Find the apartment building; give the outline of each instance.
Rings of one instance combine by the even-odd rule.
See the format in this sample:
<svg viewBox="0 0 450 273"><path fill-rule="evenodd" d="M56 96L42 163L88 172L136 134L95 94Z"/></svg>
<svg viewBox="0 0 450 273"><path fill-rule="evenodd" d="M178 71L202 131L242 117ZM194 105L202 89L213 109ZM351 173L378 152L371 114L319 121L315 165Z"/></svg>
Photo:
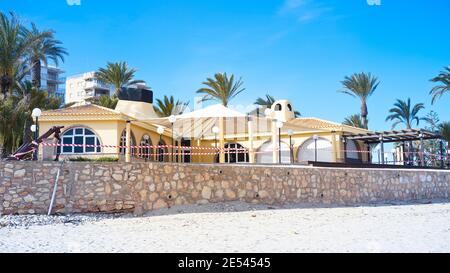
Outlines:
<svg viewBox="0 0 450 273"><path fill-rule="evenodd" d="M61 98L62 101L65 101L64 94L65 96L65 78L60 76L65 72L59 68L55 66L47 66L41 65L41 89L47 91L49 95ZM25 76L25 80L32 81L31 70Z"/></svg>
<svg viewBox="0 0 450 273"><path fill-rule="evenodd" d="M88 72L81 74L75 75L67 78L66 83L65 102L66 104L71 103L84 104L87 99L98 96L105 95L112 95L114 89L112 87L101 82L96 79L95 72Z"/></svg>

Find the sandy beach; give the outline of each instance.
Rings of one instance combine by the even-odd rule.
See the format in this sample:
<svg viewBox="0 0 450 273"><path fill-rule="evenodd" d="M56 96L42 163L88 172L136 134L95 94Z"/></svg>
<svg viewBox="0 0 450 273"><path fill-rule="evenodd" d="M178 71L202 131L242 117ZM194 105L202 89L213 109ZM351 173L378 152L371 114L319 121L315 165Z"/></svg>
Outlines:
<svg viewBox="0 0 450 273"><path fill-rule="evenodd" d="M143 217L134 217L130 214L110 215L37 216L0 216L0 252L450 252L450 203L446 202L364 206L358 207L305 207L301 205L268 206L254 205L239 202L176 207L148 213Z"/></svg>

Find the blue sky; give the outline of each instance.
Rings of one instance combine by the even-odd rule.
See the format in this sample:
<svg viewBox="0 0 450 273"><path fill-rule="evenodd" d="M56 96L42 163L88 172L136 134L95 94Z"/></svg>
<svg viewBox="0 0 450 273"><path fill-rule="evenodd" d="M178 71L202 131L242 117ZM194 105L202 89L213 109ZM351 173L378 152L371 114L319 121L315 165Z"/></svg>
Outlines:
<svg viewBox="0 0 450 273"><path fill-rule="evenodd" d="M368 0L381 5L369 5L366 0L144 0L54 0L50 1L22 0L0 0L0 11L15 11L25 23L34 22L41 28L52 28L71 54L62 66L68 75L94 70L105 65L107 61L127 61L129 65L138 69L137 78L146 80L158 98L167 93L192 103L202 81L216 72L227 72L243 77L246 89L232 104L245 105L252 104L257 97L269 93L279 98L289 99L304 116L313 116L340 122L347 116L359 112L359 101L347 95L335 92L341 88L340 81L347 75L362 71L371 72L380 78L379 90L368 100L370 129L391 129L384 120L396 98L406 99L410 96L414 103L423 101L427 107L423 114L435 109L442 120L450 120L450 95L445 96L432 107L429 92L433 85L429 80L450 63L450 37L448 29L450 4L449 0Z"/></svg>

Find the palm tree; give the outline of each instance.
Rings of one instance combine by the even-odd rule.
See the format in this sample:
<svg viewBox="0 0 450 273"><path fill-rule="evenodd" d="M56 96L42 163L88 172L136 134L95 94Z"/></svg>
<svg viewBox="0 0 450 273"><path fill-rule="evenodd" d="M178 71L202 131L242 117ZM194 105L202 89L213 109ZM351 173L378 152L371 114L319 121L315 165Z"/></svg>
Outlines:
<svg viewBox="0 0 450 273"><path fill-rule="evenodd" d="M439 132L440 134L447 143L450 144L450 122L442 122L439 126Z"/></svg>
<svg viewBox="0 0 450 273"><path fill-rule="evenodd" d="M134 80L135 74L137 70L133 69L134 68L129 68L126 62L118 62L114 63L108 62L106 68L100 68L96 74L97 79L102 82L114 86L116 96L118 96L121 89L127 87L131 85L145 82L141 80Z"/></svg>
<svg viewBox="0 0 450 273"><path fill-rule="evenodd" d="M274 97L268 94L265 95L266 98L260 98L262 97L257 98L257 99L254 104L265 108L271 108L273 104L276 100ZM294 111L294 116L297 117L301 116L301 113L298 111Z"/></svg>
<svg viewBox="0 0 450 273"><path fill-rule="evenodd" d="M368 115L367 100L374 92L377 88L379 84L377 77L371 75L371 73L356 73L350 76L346 76L343 81L341 81L344 89L339 91L340 92L350 95L350 96L359 98L361 102L361 117L363 124L363 128L368 129Z"/></svg>
<svg viewBox="0 0 450 273"><path fill-rule="evenodd" d="M403 123L407 129L411 129L415 120L417 126L422 118L418 116L419 111L425 108L423 103L418 103L413 106L412 107L410 97L406 102L402 100L398 99L394 105L394 107L389 110L390 115L386 119L386 121L395 121L392 126L393 129L399 124Z"/></svg>
<svg viewBox="0 0 450 273"><path fill-rule="evenodd" d="M112 96L104 95L97 97L93 97L86 100L87 101L92 103L93 104L108 108L112 109L116 109L115 108L118 102L118 99L116 95L115 94Z"/></svg>
<svg viewBox="0 0 450 273"><path fill-rule="evenodd" d="M440 83L442 84L434 87L433 87L430 93L432 96L432 105L439 98L444 94L450 91L450 66L446 67L444 67L444 71L441 72L438 76L431 79L431 81L436 83Z"/></svg>
<svg viewBox="0 0 450 273"><path fill-rule="evenodd" d="M447 143L446 149L447 151L447 155L450 155L450 122L442 122L439 126L439 132L440 134ZM447 164L450 168L450 160L447 156L447 158L449 161Z"/></svg>
<svg viewBox="0 0 450 273"><path fill-rule="evenodd" d="M30 47L39 41L38 37L31 37L25 36L26 30L14 14L11 14L10 18L4 14L0 12L0 81L1 93L5 99L7 95L12 93L12 87L15 83L17 79L16 77L18 72L24 71L25 63L25 56Z"/></svg>
<svg viewBox="0 0 450 273"><path fill-rule="evenodd" d="M164 96L163 100L157 99L156 102L156 106L153 107L155 111L159 117L167 117L171 115L177 115L182 114L187 106L187 105L188 104L178 100L176 102L173 96L167 97L169 96Z"/></svg>
<svg viewBox="0 0 450 273"><path fill-rule="evenodd" d="M346 125L358 128L364 128L364 125L362 120L361 115L357 114L355 114L348 117L346 117L343 123L345 125Z"/></svg>
<svg viewBox="0 0 450 273"><path fill-rule="evenodd" d="M265 98L258 97L254 104L257 105L262 106L268 108L270 108L272 105L276 100L274 97L266 93Z"/></svg>
<svg viewBox="0 0 450 273"><path fill-rule="evenodd" d="M212 100L217 100L223 104L224 106L228 106L229 101L245 90L245 88L242 88L243 82L240 77L235 83L233 73L229 79L226 73L216 73L213 78L215 79L209 78L203 83L206 87L199 89L197 93L203 94L203 101Z"/></svg>
<svg viewBox="0 0 450 273"><path fill-rule="evenodd" d="M34 87L39 88L41 87L41 61L46 67L48 63L48 59L52 60L57 66L60 59L64 63L64 56L68 54L65 48L61 47L62 43L54 38L54 30L42 31L41 33L34 23L32 23L32 29L26 31L26 36L30 39L35 39L40 41L32 45L28 50L28 57L32 71L32 82Z"/></svg>
<svg viewBox="0 0 450 273"><path fill-rule="evenodd" d="M31 140L31 135L30 126L33 122L31 115L33 108L39 108L43 110L56 109L60 107L61 103L59 98L50 97L47 92L36 88L33 85L30 81L26 81L20 83L17 89L16 95L17 101L17 106L16 111L23 114L23 130L22 134L23 136L22 141L27 142Z"/></svg>
<svg viewBox="0 0 450 273"><path fill-rule="evenodd" d="M0 159L11 153L13 149L17 148L21 144L23 124L22 121L24 116L25 115L16 109L17 99L12 96L7 97L9 98L3 100L0 104L0 109L2 114L0 116L0 152Z"/></svg>

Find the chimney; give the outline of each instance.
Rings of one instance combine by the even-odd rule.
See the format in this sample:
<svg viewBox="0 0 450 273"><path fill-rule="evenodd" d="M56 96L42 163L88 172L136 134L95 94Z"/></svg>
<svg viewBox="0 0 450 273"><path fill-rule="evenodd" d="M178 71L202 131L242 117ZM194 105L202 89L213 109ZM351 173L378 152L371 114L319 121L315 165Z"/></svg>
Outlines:
<svg viewBox="0 0 450 273"><path fill-rule="evenodd" d="M152 118L156 118L158 117L155 112L153 106L153 91L145 88L122 88L118 96L119 100L115 109L115 110L139 120Z"/></svg>

